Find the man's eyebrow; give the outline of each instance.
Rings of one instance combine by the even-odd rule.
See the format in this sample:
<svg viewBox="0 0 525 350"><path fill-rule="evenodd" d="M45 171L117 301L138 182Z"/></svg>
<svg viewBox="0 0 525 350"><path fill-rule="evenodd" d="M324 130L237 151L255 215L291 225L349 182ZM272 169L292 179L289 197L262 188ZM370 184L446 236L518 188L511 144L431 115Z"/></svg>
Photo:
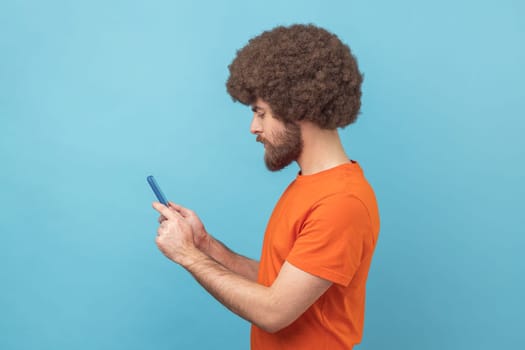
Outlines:
<svg viewBox="0 0 525 350"><path fill-rule="evenodd" d="M264 112L264 109L258 106L254 106L250 109L254 112L256 112L260 111Z"/></svg>

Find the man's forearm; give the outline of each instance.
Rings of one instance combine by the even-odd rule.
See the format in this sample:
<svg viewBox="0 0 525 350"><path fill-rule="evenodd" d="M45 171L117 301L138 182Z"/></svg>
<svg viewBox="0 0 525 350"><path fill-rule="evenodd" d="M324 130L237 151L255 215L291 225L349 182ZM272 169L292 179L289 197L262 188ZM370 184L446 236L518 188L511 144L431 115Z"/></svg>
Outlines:
<svg viewBox="0 0 525 350"><path fill-rule="evenodd" d="M195 279L213 296L222 304L236 314L261 328L271 332L276 330L281 315L279 303L274 300L271 288L259 284L231 271L227 267L212 259L201 250L196 250L181 265L192 274Z"/></svg>
<svg viewBox="0 0 525 350"><path fill-rule="evenodd" d="M233 272L242 276L251 281L257 281L259 262L235 253L227 247L221 242L210 235L208 235L208 239L200 248L203 252Z"/></svg>

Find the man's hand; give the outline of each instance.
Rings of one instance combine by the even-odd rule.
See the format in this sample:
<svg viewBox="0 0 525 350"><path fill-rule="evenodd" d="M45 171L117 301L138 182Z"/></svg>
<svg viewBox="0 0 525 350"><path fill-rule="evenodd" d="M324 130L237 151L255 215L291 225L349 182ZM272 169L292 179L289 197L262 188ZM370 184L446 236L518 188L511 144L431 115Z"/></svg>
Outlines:
<svg viewBox="0 0 525 350"><path fill-rule="evenodd" d="M194 235L192 227L188 221L175 209L169 208L158 202L154 202L152 207L161 214L162 220L159 219L160 224L157 230L157 235L156 242L158 247L166 257L181 265L186 266L189 262L192 254L196 249L194 241Z"/></svg>
<svg viewBox="0 0 525 350"><path fill-rule="evenodd" d="M169 208L172 209L182 216L185 220L191 226L193 234L193 239L196 247L202 250L206 250L208 248L209 242L210 237L205 228L202 222L195 212L191 210L180 205L174 203L170 201L168 204ZM160 224L167 219L162 213L158 220Z"/></svg>

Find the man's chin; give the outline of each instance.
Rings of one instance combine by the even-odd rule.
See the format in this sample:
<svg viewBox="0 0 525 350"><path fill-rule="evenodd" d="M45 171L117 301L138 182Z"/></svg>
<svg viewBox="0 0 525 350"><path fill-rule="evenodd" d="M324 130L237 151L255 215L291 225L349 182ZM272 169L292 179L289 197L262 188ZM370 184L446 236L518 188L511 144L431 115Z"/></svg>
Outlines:
<svg viewBox="0 0 525 350"><path fill-rule="evenodd" d="M265 164L268 170L272 172L277 172L284 169L288 166L294 161L292 160L288 162L274 162L270 161L265 158Z"/></svg>

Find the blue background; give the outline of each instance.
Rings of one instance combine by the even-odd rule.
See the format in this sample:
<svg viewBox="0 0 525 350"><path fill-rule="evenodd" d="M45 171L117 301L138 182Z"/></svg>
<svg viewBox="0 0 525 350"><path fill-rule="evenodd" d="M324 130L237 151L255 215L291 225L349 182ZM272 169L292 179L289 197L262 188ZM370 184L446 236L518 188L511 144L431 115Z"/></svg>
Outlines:
<svg viewBox="0 0 525 350"><path fill-rule="evenodd" d="M348 155L360 162L377 195L382 215L382 231L369 276L365 333L360 349L514 349L523 346L525 318L524 206L525 12L523 1L275 1L18 1L2 0L0 10L0 349L247 349L249 341L249 323L232 314L205 293L184 270L164 258L154 244L157 216L150 205L154 198L144 178L153 173L169 198L196 210L211 233L244 255L258 257L266 221L279 195L297 172L296 164L277 174L267 172L262 161L263 149L248 132L252 112L226 95L227 66L248 39L279 24L314 23L333 31L352 48L365 75L362 113L357 123L341 132Z"/></svg>

